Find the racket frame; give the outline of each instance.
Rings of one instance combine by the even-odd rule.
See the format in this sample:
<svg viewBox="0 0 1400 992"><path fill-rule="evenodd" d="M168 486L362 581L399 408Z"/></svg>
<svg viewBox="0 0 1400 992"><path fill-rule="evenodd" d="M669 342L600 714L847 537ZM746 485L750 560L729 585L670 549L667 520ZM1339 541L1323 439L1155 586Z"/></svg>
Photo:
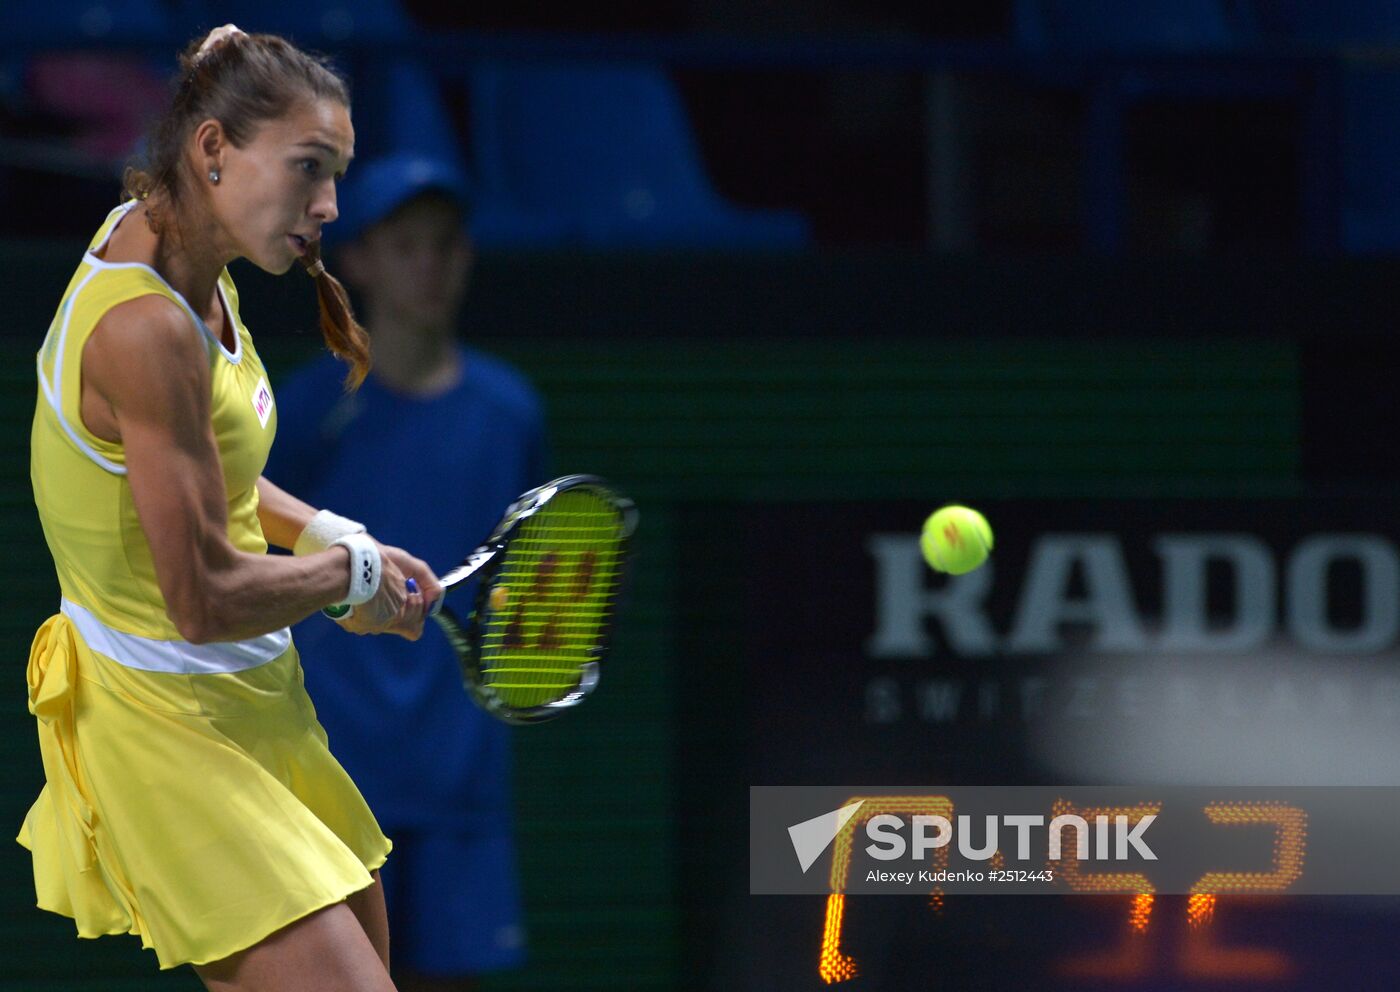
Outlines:
<svg viewBox="0 0 1400 992"><path fill-rule="evenodd" d="M625 575L629 544L639 516L634 503L596 475L575 474L557 478L525 493L512 503L491 535L458 566L440 577L445 592L434 605L431 614L443 631L457 656L465 687L477 703L493 716L514 726L544 722L581 703L597 686L615 623L616 605ZM481 618L488 609L493 580L503 563L503 554L524 524L559 494L588 488L602 495L618 511L622 524L617 555L618 584L592 652L597 656L581 666L578 683L559 699L535 707L515 708L504 702L484 681L480 665L483 630ZM449 590L473 578L480 580L469 616L463 621L446 602Z"/></svg>

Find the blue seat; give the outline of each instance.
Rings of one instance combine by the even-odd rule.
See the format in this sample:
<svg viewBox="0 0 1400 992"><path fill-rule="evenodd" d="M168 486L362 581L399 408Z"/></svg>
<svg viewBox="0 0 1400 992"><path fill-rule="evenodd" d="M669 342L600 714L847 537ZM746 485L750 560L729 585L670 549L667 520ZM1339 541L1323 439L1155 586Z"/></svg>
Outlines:
<svg viewBox="0 0 1400 992"><path fill-rule="evenodd" d="M1360 254L1400 252L1400 90L1400 71L1388 60L1342 59L1338 135L1341 167L1339 237L1344 250ZM1400 45L1400 5L1393 0L1340 0L1323 4L1300 0L1259 0L1260 19L1276 38L1309 47L1342 51Z"/></svg>
<svg viewBox="0 0 1400 992"><path fill-rule="evenodd" d="M1347 251L1360 254L1394 254L1400 251L1400 134L1396 127L1400 117L1400 73L1355 66L1345 71L1342 82L1341 154L1341 241Z"/></svg>
<svg viewBox="0 0 1400 992"><path fill-rule="evenodd" d="M1109 252L1120 250L1124 242L1126 187L1124 170L1123 119L1133 102L1162 96L1177 99L1295 99L1304 109L1304 131L1310 135L1326 134L1326 105L1317 98L1318 83L1305 73L1285 66L1208 58L1260 40L1261 26L1253 6L1234 0L1015 0L1014 33L1020 47L1036 54L1072 57L1059 74L1063 82L1086 91L1085 174L1085 234L1090 247ZM1330 179L1324 161L1305 166L1305 187L1300 196L1305 234L1315 245L1329 241L1328 188Z"/></svg>
<svg viewBox="0 0 1400 992"><path fill-rule="evenodd" d="M725 202L708 181L678 95L662 72L648 67L488 64L476 67L470 75L471 137L479 199L477 234L482 243L528 245L564 238L588 246L795 246L808 241L806 220L792 212L745 210Z"/></svg>
<svg viewBox="0 0 1400 992"><path fill-rule="evenodd" d="M407 59L362 62L355 69L352 80L352 96L357 156L364 159L402 151L414 151L451 163L461 170L465 165L456 126L437 82L421 63Z"/></svg>
<svg viewBox="0 0 1400 992"><path fill-rule="evenodd" d="M0 30L9 40L36 47L62 48L83 41L164 38L171 26L160 0L49 0L39 3L0 3Z"/></svg>
<svg viewBox="0 0 1400 992"><path fill-rule="evenodd" d="M395 0L226 0L181 0L181 17L193 31L206 30L229 21L250 32L279 33L300 44L329 45L354 39L396 38L412 34L413 23Z"/></svg>
<svg viewBox="0 0 1400 992"><path fill-rule="evenodd" d="M1014 12L1015 33L1020 45L1038 50L1102 52L1202 51L1227 49L1238 43L1245 25L1234 11L1227 11L1219 0L1017 0Z"/></svg>
<svg viewBox="0 0 1400 992"><path fill-rule="evenodd" d="M167 44L172 26L161 0L50 0L38 4L0 3L0 32L9 40L30 47L29 51L0 59L0 100L22 113L37 111L64 115L85 93L73 90L64 93L59 109L49 105L42 95L36 96L31 75L36 65L53 65L51 57L75 59L86 58L93 62L129 63L133 72L148 72L152 84L171 71L174 62L169 56L148 66L143 57L96 51L74 56L73 45L95 42L148 41ZM159 104L138 104L136 100L151 100L151 85L130 94L130 114L139 117L143 108L158 112L165 102L162 92ZM110 91L89 91L94 106L101 106ZM108 121L116 129L117 120Z"/></svg>
<svg viewBox="0 0 1400 992"><path fill-rule="evenodd" d="M1288 40L1325 46L1340 45L1374 46L1379 45L1393 45L1400 41L1400 5L1393 0L1332 0L1322 3L1312 0L1255 0L1256 16L1265 30Z"/></svg>

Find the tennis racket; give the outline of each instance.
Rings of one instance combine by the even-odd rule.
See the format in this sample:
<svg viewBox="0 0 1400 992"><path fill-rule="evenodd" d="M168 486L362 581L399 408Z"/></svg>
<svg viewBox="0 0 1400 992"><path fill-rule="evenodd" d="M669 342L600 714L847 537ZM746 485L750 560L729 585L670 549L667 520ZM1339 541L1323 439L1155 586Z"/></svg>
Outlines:
<svg viewBox="0 0 1400 992"><path fill-rule="evenodd" d="M583 701L598 684L627 560L628 545L638 517L634 504L594 475L569 475L526 492L510 505L493 533L457 567L440 578L445 591L431 613L455 650L469 694L489 713L510 724L531 724L553 718ZM452 590L476 579L476 593L469 604L453 604Z"/></svg>

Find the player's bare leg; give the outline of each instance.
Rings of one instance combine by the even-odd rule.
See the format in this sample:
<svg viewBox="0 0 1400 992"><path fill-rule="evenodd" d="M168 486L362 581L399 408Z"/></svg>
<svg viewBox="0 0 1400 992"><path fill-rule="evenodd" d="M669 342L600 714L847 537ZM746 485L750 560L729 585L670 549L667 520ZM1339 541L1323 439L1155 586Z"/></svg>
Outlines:
<svg viewBox="0 0 1400 992"><path fill-rule="evenodd" d="M397 992L380 955L354 912L343 902L311 914L270 935L258 944L216 962L194 968L209 992Z"/></svg>
<svg viewBox="0 0 1400 992"><path fill-rule="evenodd" d="M367 888L349 896L346 902L358 920L382 961L387 972L390 964L390 938L386 906L378 869L371 872L374 882Z"/></svg>

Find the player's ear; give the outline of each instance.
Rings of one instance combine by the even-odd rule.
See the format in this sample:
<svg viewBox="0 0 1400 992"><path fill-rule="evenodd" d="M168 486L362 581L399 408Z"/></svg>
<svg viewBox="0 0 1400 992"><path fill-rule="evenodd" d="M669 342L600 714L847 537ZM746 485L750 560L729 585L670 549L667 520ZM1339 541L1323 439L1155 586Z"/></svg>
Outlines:
<svg viewBox="0 0 1400 992"><path fill-rule="evenodd" d="M198 123L193 134L193 146L196 158L196 166L200 174L208 173L217 174L222 167L225 148L228 142L226 133L220 121L211 118Z"/></svg>

